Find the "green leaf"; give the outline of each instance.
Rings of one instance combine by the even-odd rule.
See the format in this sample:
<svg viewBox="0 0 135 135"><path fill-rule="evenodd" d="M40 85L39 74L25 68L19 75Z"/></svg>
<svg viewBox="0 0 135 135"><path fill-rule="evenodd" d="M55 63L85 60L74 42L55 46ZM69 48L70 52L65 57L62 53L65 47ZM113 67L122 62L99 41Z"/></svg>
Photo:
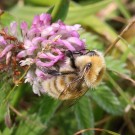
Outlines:
<svg viewBox="0 0 135 135"><path fill-rule="evenodd" d="M9 25L11 22L16 20L14 16L13 16L7 12L3 12L0 16L0 23L1 27L3 27Z"/></svg>
<svg viewBox="0 0 135 135"><path fill-rule="evenodd" d="M54 13L57 18L57 19L55 20L63 18L63 20L66 16L68 11L68 13L68 17L67 15L66 22L68 22L70 24L77 23L81 21L82 21L82 17L84 20L84 18L89 16L90 14L94 14L101 10L102 9L109 4L112 0L105 1L94 3L96 4L92 4L85 6L78 6L70 7L69 9L69 13L68 10L69 2L69 0L61 0L63 5L60 8L55 5L55 8L59 8L58 9L58 11L55 9L55 11L52 11L57 13ZM33 20L34 15L44 13L42 12L47 12L48 8L46 7L38 7L26 6L22 6L20 7L16 6L10 10L11 13L18 18L22 20L24 20L28 22L31 22L32 18ZM76 5L78 4L73 4Z"/></svg>
<svg viewBox="0 0 135 135"><path fill-rule="evenodd" d="M3 100L4 101L6 96L10 91L12 87L13 83L12 82L12 78L8 78L10 77L4 73L0 72L0 121L1 123L4 119L4 116L6 112L7 108L7 104L3 104Z"/></svg>
<svg viewBox="0 0 135 135"><path fill-rule="evenodd" d="M5 128L2 133L2 135L11 135L13 131L13 128L9 129L10 128Z"/></svg>
<svg viewBox="0 0 135 135"><path fill-rule="evenodd" d="M107 69L111 69L109 70L120 72L118 73L129 74L130 73L128 69L124 68L126 67L126 63L123 63L123 61L119 59L114 59L114 58L110 56L105 58L106 60Z"/></svg>
<svg viewBox="0 0 135 135"><path fill-rule="evenodd" d="M54 8L54 6L51 6L46 13L51 14Z"/></svg>
<svg viewBox="0 0 135 135"><path fill-rule="evenodd" d="M75 112L76 118L78 122L78 124L79 130L87 128L93 128L94 126L94 117L91 105L90 98L89 100L87 96L83 96L76 105L75 108ZM85 135L92 135L95 133L92 131L88 133L85 133Z"/></svg>
<svg viewBox="0 0 135 135"><path fill-rule="evenodd" d="M67 15L68 10L69 6L69 0L57 0L57 1L52 12L52 21L54 22L60 19L63 21L64 21Z"/></svg>
<svg viewBox="0 0 135 135"><path fill-rule="evenodd" d="M86 5L96 3L102 0L79 0L79 4L84 5Z"/></svg>
<svg viewBox="0 0 135 135"><path fill-rule="evenodd" d="M114 29L107 24L107 23L102 21L97 17L93 15L92 15L88 17L83 19L83 20L80 21L80 23L84 26L89 28L87 29L90 29L95 32L101 36L102 35L103 37L107 37L106 38L110 43L114 42L114 41L118 36ZM119 41L118 46L117 44L117 49L124 53L127 49L127 48L122 41Z"/></svg>
<svg viewBox="0 0 135 135"><path fill-rule="evenodd" d="M51 119L57 108L59 104L59 101L58 100L54 100L54 99L46 95L42 97L41 98L39 101L36 101L33 109L32 112L37 112L37 115L40 116L41 121L44 123L48 123L50 119Z"/></svg>
<svg viewBox="0 0 135 135"><path fill-rule="evenodd" d="M32 21L35 15L47 12L48 8L44 7L45 8L41 7L40 8L38 7L24 6L20 7L16 6L14 8L10 10L11 13L19 19L19 21L25 21L29 24L31 24Z"/></svg>
<svg viewBox="0 0 135 135"><path fill-rule="evenodd" d="M72 7L69 8L69 12L67 17L65 21L70 24L80 23L81 22L85 19L91 15L96 13L105 7L111 2L112 2L112 0L108 0L106 1L102 1L92 4L90 4L86 6L78 6L76 3L76 6ZM91 20L87 23L89 23L93 20Z"/></svg>
<svg viewBox="0 0 135 135"><path fill-rule="evenodd" d="M122 115L123 111L123 109L119 100L115 94L111 91L109 87L105 86L101 86L99 87L95 90L91 91L93 90L90 91L90 95L93 100L95 100L96 103L107 112L112 114L115 115Z"/></svg>
<svg viewBox="0 0 135 135"><path fill-rule="evenodd" d="M94 35L93 33L88 32L84 30L80 32L80 35L81 39L86 39L85 43L86 43L88 49L91 50L96 50L94 49L99 50L103 50L103 46L104 46L102 41L101 43L100 37L98 35Z"/></svg>
<svg viewBox="0 0 135 135"><path fill-rule="evenodd" d="M56 0L25 0L25 4L26 3L38 6L47 6L55 4Z"/></svg>
<svg viewBox="0 0 135 135"><path fill-rule="evenodd" d="M26 92L27 91L31 88L29 84L27 83L23 83L25 84L20 84L16 89L14 93L14 95L11 101L11 104L15 107L17 107L20 102L21 98L23 97Z"/></svg>
<svg viewBox="0 0 135 135"><path fill-rule="evenodd" d="M20 121L19 125L18 125L14 134L15 135L41 135L41 134L46 127L46 126L41 123L40 118L36 115L35 114L30 116L29 114L29 119L23 120Z"/></svg>
<svg viewBox="0 0 135 135"><path fill-rule="evenodd" d="M7 109L6 105L1 106L0 104L0 122L4 121L4 117L6 113Z"/></svg>
<svg viewBox="0 0 135 135"><path fill-rule="evenodd" d="M129 103L135 110L135 107L131 100L130 99L125 92L119 85L118 83L117 85L117 83L107 72L106 75L108 79L113 86L121 96L125 101L128 105Z"/></svg>

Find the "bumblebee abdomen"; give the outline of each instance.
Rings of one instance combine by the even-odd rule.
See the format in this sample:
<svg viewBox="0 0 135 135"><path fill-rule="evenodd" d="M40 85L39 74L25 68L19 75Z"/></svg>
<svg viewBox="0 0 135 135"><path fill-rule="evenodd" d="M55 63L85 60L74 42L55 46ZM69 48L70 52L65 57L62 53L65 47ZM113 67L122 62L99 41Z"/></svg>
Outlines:
<svg viewBox="0 0 135 135"><path fill-rule="evenodd" d="M75 83L70 85L72 86L70 87L67 86L75 79L75 75L66 75L64 76L60 76L52 77L52 78L47 80L43 82L42 81L42 85L44 89L48 94L49 95L57 99L61 97L63 93L64 95L65 91L66 93L70 93L68 92L71 91L72 87L75 87L74 84L75 86Z"/></svg>
<svg viewBox="0 0 135 135"><path fill-rule="evenodd" d="M58 97L59 92L58 92L54 78L50 78L52 79L49 79L45 81L42 82L42 85L46 93L50 93L48 94L55 98L57 95Z"/></svg>

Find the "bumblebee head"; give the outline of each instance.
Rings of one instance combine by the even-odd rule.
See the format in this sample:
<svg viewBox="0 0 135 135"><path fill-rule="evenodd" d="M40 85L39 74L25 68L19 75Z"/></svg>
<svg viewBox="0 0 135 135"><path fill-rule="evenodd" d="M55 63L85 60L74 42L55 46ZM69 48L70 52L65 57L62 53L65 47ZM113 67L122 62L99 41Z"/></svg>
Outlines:
<svg viewBox="0 0 135 135"><path fill-rule="evenodd" d="M84 71L84 79L88 87L95 87L101 80L103 76L105 69L105 61L103 56L102 53L95 50L94 51L90 51L86 54L78 57L76 60L76 64L80 69L80 71Z"/></svg>

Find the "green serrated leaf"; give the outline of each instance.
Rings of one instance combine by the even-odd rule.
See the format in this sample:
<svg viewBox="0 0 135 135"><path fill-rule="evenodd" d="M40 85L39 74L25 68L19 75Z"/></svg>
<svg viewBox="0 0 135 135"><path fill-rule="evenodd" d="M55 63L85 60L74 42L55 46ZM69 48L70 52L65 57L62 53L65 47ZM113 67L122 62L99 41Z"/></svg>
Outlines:
<svg viewBox="0 0 135 135"><path fill-rule="evenodd" d="M58 100L54 100L54 99L46 95L44 96L38 101L36 101L33 109L32 112L35 112L36 110L37 114L38 115L39 115L42 122L44 123L48 123L49 121L52 117L55 112L55 111L57 108L59 104L59 101Z"/></svg>
<svg viewBox="0 0 135 135"><path fill-rule="evenodd" d="M128 69L124 68L127 66L125 65L127 64L123 63L124 62L119 59L114 59L114 58L110 56L105 58L106 60L107 69L111 69L109 70L120 72L118 73L129 74L130 73Z"/></svg>
<svg viewBox="0 0 135 135"><path fill-rule="evenodd" d="M107 112L112 114L115 115L122 115L123 111L123 109L119 100L115 94L111 91L109 87L105 86L101 86L99 87L95 90L94 91L90 91L90 95L93 100L102 108Z"/></svg>
<svg viewBox="0 0 135 135"><path fill-rule="evenodd" d="M75 112L76 118L78 122L78 124L79 130L87 128L90 128L88 127L93 128L94 126L94 117L91 105L90 99L87 98L89 97L83 96L76 105L75 108ZM92 131L88 133L85 133L85 135L92 135L95 133Z"/></svg>
<svg viewBox="0 0 135 135"><path fill-rule="evenodd" d="M67 15L68 10L69 6L69 2L71 1L67 0L57 0L56 4L55 5L51 15L52 15L52 21L54 22L60 19L63 21L64 21Z"/></svg>
<svg viewBox="0 0 135 135"><path fill-rule="evenodd" d="M9 77L8 75L4 73L0 73L1 74L0 77L0 107L4 105L2 104L5 99L7 95L10 91L11 90L13 85L12 79L9 74Z"/></svg>
<svg viewBox="0 0 135 135"><path fill-rule="evenodd" d="M30 116L29 114L29 118L27 121L27 119L23 121L22 119L19 124L20 125L18 125L16 130L14 134L15 135L41 135L41 134L45 128L47 126L43 125L42 124L39 117L36 115L32 115Z"/></svg>
<svg viewBox="0 0 135 135"><path fill-rule="evenodd" d="M88 32L84 30L80 32L80 35L81 39L86 39L85 43L86 43L87 48L90 50L96 50L94 49L99 50L103 50L103 42L101 42L100 37L98 35L94 35L93 33Z"/></svg>

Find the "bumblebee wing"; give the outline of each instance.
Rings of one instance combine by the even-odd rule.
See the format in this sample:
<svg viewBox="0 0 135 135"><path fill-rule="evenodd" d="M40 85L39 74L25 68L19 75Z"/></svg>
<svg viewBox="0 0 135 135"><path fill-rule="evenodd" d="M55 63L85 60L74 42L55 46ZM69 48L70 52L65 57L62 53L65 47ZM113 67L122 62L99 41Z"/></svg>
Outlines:
<svg viewBox="0 0 135 135"><path fill-rule="evenodd" d="M67 110L68 108L72 107L74 105L81 99L82 96L85 94L87 91L83 91L83 92L81 92L81 94L79 94L80 92L78 93L79 94L79 96L77 94L76 97L79 97L74 99L64 100L64 101L61 101L60 105L58 106L58 108L56 109L55 113L58 113L59 112ZM81 95L81 96L80 96Z"/></svg>
<svg viewBox="0 0 135 135"><path fill-rule="evenodd" d="M71 87L69 92L68 90L68 94L74 95L72 97L72 99L69 99L61 101L61 102L57 109L56 108L56 113L67 109L71 107L78 102L83 95L87 92L88 88L87 89L85 88L84 87L79 90L80 89L75 89L73 86L71 90ZM80 80L76 83L81 84L77 86L79 87L82 87L82 83L84 83L84 81L83 80ZM61 100L61 96L65 95L63 96L67 96L66 93L66 92L63 91L63 93L61 93L60 98Z"/></svg>
<svg viewBox="0 0 135 135"><path fill-rule="evenodd" d="M80 72L82 74L80 74L74 78L71 82L68 82L68 83L65 87L63 91L61 93L59 97L59 99L63 100L64 99L74 99L79 97L83 95L88 89L88 87L84 78L84 74L85 75L88 68L89 67L91 67L91 63L88 63L84 69Z"/></svg>
<svg viewBox="0 0 135 135"><path fill-rule="evenodd" d="M58 100L59 99L62 100L66 100L75 99L82 96L87 90L88 88L86 84L85 83L83 78L77 78L75 79L68 84L66 86L59 96Z"/></svg>

